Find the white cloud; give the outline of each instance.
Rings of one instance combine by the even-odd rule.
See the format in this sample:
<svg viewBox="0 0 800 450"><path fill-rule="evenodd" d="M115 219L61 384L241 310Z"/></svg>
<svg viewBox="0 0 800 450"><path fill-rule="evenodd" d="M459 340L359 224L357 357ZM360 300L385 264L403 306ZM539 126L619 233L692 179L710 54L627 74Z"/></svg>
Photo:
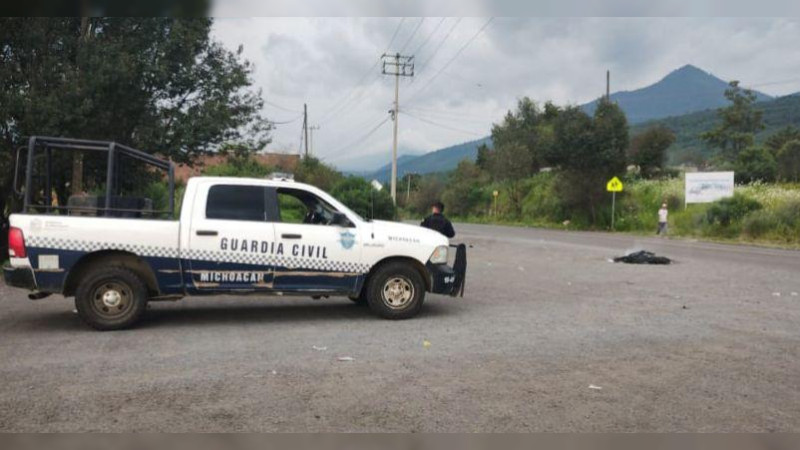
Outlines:
<svg viewBox="0 0 800 450"><path fill-rule="evenodd" d="M737 79L775 96L800 91L800 21L788 19L636 18L499 18L429 85L428 80L485 24L486 18L463 18L428 65L419 67L415 80L401 80L401 109L422 119L400 115L400 148L425 152L489 134L490 126L524 94L538 101L578 104L594 99L605 90L605 69L612 70L612 91L634 89L656 82L669 72L689 62L724 79ZM311 123L321 125L314 137L315 153L333 162L380 151L388 156L391 146L391 121L364 140L359 139L386 117L394 96L393 79L381 75L377 63L401 18L254 18L250 19L216 19L214 36L232 49L243 43L246 58L255 63L255 82L270 102L298 111L308 103ZM390 51L395 51L410 38L407 52L419 46L428 35L432 37L416 56L418 65L427 59L458 19L448 18L437 28L440 18L426 18L415 35L411 36L420 18L406 18ZM300 121L276 128L273 149L297 149L300 137ZM290 119L297 115L267 106L267 115L277 121ZM794 80L778 84L766 83Z"/></svg>

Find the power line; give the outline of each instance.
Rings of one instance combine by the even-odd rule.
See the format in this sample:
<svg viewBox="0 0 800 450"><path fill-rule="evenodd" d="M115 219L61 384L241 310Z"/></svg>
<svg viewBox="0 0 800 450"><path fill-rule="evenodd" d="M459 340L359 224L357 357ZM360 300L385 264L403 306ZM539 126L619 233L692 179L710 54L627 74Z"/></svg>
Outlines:
<svg viewBox="0 0 800 450"><path fill-rule="evenodd" d="M360 144L366 140L386 123L389 121L390 117L386 117L379 123L364 135L360 137L356 140L346 145L341 147L330 153L336 154L342 151L356 146Z"/></svg>
<svg viewBox="0 0 800 450"><path fill-rule="evenodd" d="M399 51L399 53L403 53L403 52L409 44L420 28L422 24L425 20L425 17L422 17L415 27L410 35Z"/></svg>
<svg viewBox="0 0 800 450"><path fill-rule="evenodd" d="M461 22L462 18L458 18L448 31L441 41L437 45L432 53L423 63L419 65L420 69L423 67L427 67L428 62L432 60L438 53L444 44L448 39L451 35L460 22Z"/></svg>
<svg viewBox="0 0 800 450"><path fill-rule="evenodd" d="M445 20L444 16L437 24L433 30L422 42L411 54L416 55L417 55L422 48L429 42L432 37L438 30L442 24Z"/></svg>
<svg viewBox="0 0 800 450"><path fill-rule="evenodd" d="M409 98L409 100L415 97L425 89L453 62L457 59L460 55L491 23L494 19L494 17L490 17L474 35L468 39L465 43L430 79Z"/></svg>
<svg viewBox="0 0 800 450"><path fill-rule="evenodd" d="M331 109L324 113L318 123L324 123L335 117L341 117L333 113L335 113L342 109L344 105L350 102L351 98L359 89L370 74L374 74L374 71L382 61L379 57L372 66L368 69L351 90L337 101ZM406 18L404 16L397 26L391 38L384 51L386 53L394 42Z"/></svg>
<svg viewBox="0 0 800 450"><path fill-rule="evenodd" d="M400 112L415 119L425 123L449 130L468 134L476 136L480 136L480 134L472 131L464 130L459 128L453 127L435 122L412 114L405 110L403 110Z"/></svg>
<svg viewBox="0 0 800 450"><path fill-rule="evenodd" d="M409 108L404 108L404 110L409 110L424 117L429 117L438 120L447 120L451 121L481 123L479 124L491 123L494 119L485 118L460 114L461 113L427 110L411 107Z"/></svg>
<svg viewBox="0 0 800 450"><path fill-rule="evenodd" d="M286 112L303 114L302 113L302 111L287 108L264 99L263 102L273 107Z"/></svg>
<svg viewBox="0 0 800 450"><path fill-rule="evenodd" d="M302 116L303 118L303 114L302 111L299 115L292 119L284 121L275 121L269 120L269 122L273 125L282 125L289 124L295 122L301 118Z"/></svg>

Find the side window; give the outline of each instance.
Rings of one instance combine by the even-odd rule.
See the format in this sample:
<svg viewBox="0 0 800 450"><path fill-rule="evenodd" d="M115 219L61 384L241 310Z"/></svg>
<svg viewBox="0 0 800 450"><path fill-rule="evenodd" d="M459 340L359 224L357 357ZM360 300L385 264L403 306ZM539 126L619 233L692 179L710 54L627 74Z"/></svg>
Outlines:
<svg viewBox="0 0 800 450"><path fill-rule="evenodd" d="M334 225L338 211L331 205L322 199L311 193L303 190L287 188L277 188L278 205L281 223L296 223L320 225Z"/></svg>
<svg viewBox="0 0 800 450"><path fill-rule="evenodd" d="M209 190L206 208L206 218L211 219L239 220L248 221L266 221L266 189L262 186L232 185L214 185Z"/></svg>

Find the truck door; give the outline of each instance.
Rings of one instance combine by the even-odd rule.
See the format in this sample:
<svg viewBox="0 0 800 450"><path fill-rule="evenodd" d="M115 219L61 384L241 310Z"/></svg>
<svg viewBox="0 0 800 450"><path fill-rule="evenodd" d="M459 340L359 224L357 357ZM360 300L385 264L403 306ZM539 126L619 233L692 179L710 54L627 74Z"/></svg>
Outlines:
<svg viewBox="0 0 800 450"><path fill-rule="evenodd" d="M185 275L187 289L197 292L238 291L267 291L273 288L274 255L276 244L275 239L274 224L266 220L267 202L266 187L252 184L223 183L219 184L208 183L200 185L194 202L189 234L189 246L183 257L185 264L189 269Z"/></svg>
<svg viewBox="0 0 800 450"><path fill-rule="evenodd" d="M270 213L270 219L274 221L276 241L282 246L283 258L276 264L274 283L275 290L340 293L350 293L354 290L357 279L365 271L361 265L361 246L362 238L357 227L329 203L311 192L298 188L277 187L268 189L268 196L274 196L277 210Z"/></svg>

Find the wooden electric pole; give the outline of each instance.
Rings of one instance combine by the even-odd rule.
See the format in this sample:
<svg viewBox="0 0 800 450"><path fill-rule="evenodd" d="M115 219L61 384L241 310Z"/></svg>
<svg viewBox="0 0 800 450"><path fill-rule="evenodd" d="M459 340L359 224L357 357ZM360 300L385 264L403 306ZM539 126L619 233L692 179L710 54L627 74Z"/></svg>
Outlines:
<svg viewBox="0 0 800 450"><path fill-rule="evenodd" d="M607 70L606 85L606 100L609 101L610 99L610 70Z"/></svg>
<svg viewBox="0 0 800 450"><path fill-rule="evenodd" d="M309 154L308 123L307 104L304 103L304 108L303 113L304 117L303 124L304 135L305 145L305 157L308 157Z"/></svg>
<svg viewBox="0 0 800 450"><path fill-rule="evenodd" d="M399 94L399 80L401 76L414 77L414 56L404 56L397 53L393 55L386 54L382 55L383 64L382 71L384 75L395 75L395 96L393 108L390 112L394 124L392 158L391 185L391 196L394 204L397 205L397 157L398 135Z"/></svg>

